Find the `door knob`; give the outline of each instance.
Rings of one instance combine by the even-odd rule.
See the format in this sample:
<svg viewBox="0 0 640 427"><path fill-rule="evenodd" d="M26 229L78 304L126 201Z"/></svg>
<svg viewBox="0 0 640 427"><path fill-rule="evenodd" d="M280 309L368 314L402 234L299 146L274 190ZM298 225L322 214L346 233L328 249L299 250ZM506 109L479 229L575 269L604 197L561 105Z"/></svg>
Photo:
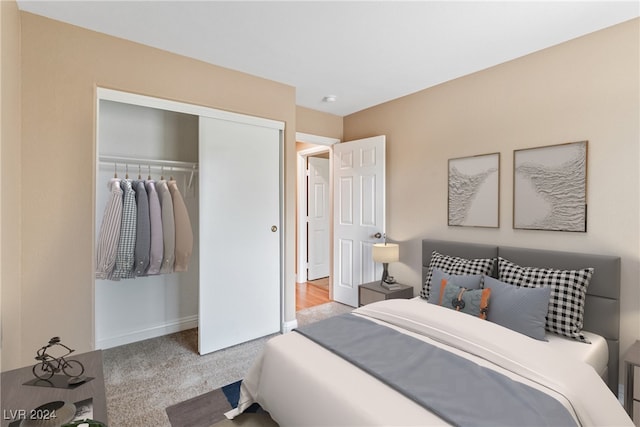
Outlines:
<svg viewBox="0 0 640 427"><path fill-rule="evenodd" d="M382 237L382 234L379 232L378 232L372 236L378 239Z"/></svg>
<svg viewBox="0 0 640 427"><path fill-rule="evenodd" d="M274 232L276 232L278 229L278 227L274 225L271 227L271 231Z"/></svg>

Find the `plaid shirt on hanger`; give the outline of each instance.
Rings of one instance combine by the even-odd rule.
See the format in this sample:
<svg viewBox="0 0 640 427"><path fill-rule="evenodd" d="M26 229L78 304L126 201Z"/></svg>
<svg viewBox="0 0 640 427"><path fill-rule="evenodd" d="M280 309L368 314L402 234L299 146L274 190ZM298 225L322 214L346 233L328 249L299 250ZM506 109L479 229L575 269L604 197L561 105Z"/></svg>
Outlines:
<svg viewBox="0 0 640 427"><path fill-rule="evenodd" d="M137 210L135 197L135 193L130 180L121 180L121 186L124 194L123 199L123 206L120 236L116 260L116 265L112 277L113 281L122 278L134 278L134 256L136 237L136 230Z"/></svg>

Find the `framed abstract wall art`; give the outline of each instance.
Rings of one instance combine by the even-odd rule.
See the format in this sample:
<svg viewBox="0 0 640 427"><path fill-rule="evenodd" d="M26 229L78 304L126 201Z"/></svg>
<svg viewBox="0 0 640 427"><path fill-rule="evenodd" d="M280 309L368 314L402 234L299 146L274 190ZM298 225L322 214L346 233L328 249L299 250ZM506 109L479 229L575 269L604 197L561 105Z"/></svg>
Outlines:
<svg viewBox="0 0 640 427"><path fill-rule="evenodd" d="M448 163L448 226L499 227L499 176L500 156L499 152L490 154L450 159Z"/></svg>
<svg viewBox="0 0 640 427"><path fill-rule="evenodd" d="M520 229L587 232L587 203L586 199L587 175L587 141L569 143L514 151L514 197L513 228Z"/></svg>

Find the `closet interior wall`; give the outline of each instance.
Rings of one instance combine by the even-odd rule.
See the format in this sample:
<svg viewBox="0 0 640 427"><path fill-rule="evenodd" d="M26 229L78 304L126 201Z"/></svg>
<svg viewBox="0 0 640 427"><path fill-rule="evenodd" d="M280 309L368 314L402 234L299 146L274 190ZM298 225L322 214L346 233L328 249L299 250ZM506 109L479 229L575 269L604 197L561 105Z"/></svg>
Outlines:
<svg viewBox="0 0 640 427"><path fill-rule="evenodd" d="M170 166L162 170L157 166L149 168L142 159L148 159L198 163L198 116L168 111L100 99L98 115L98 156L114 156L141 159L139 163L119 164L107 164L98 161L96 184L96 235L99 231L109 191L106 185L115 174L124 179L127 172L130 179L137 179L139 173L144 180L150 174L152 179L159 180L162 173L167 180L172 176L177 182L189 212L194 238L193 252L189 262L188 271L116 281L95 279L95 332L96 348L107 348L196 327L198 320L199 245L198 214L198 173L192 177L190 172L171 170Z"/></svg>

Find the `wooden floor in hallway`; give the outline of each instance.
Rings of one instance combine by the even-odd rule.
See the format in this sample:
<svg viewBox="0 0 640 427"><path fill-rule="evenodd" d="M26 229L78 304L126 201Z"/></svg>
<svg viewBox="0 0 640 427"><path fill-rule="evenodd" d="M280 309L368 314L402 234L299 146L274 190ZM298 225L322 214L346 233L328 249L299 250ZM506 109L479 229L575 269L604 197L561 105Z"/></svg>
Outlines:
<svg viewBox="0 0 640 427"><path fill-rule="evenodd" d="M326 303L331 301L329 297L329 278L328 277L302 283L296 283L296 311Z"/></svg>

